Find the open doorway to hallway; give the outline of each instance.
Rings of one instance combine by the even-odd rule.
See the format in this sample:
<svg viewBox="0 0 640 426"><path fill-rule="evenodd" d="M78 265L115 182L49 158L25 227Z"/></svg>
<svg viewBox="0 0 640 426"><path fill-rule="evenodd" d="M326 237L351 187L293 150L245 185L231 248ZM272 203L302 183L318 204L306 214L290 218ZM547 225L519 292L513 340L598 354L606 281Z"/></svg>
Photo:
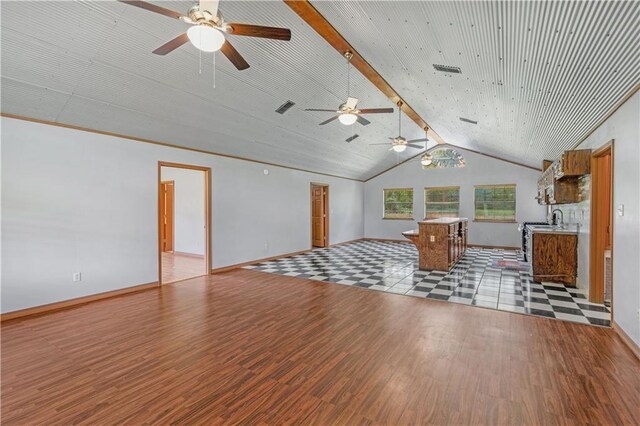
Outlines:
<svg viewBox="0 0 640 426"><path fill-rule="evenodd" d="M210 211L209 207L210 193L210 169L202 167L179 164L159 162L159 191L158 219L159 263L159 279L161 284L171 283L208 274L210 269Z"/></svg>

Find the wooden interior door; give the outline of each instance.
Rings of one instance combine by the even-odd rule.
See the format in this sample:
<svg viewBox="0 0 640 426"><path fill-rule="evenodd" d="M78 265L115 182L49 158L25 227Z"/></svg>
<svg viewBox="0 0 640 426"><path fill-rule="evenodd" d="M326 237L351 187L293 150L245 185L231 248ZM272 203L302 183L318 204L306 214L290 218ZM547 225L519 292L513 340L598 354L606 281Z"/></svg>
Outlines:
<svg viewBox="0 0 640 426"><path fill-rule="evenodd" d="M162 252L172 252L174 248L174 181L161 182L161 209L160 213L161 227L161 233L160 233Z"/></svg>
<svg viewBox="0 0 640 426"><path fill-rule="evenodd" d="M595 152L592 157L591 220L591 240L589 301L596 303L603 303L605 295L605 282L604 278L605 266L604 254L607 249L611 249L613 240L612 235L612 225L613 197L612 187L613 175L611 145Z"/></svg>
<svg viewBox="0 0 640 426"><path fill-rule="evenodd" d="M327 212L328 202L328 187L319 185L312 185L311 190L311 204L312 236L312 247L327 247L328 241L328 216Z"/></svg>

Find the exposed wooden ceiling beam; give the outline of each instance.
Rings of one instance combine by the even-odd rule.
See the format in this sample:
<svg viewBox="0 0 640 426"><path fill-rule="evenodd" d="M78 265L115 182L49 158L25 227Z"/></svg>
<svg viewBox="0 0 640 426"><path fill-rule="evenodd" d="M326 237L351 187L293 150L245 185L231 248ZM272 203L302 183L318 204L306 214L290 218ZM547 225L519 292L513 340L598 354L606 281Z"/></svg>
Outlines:
<svg viewBox="0 0 640 426"><path fill-rule="evenodd" d="M427 131L428 137L439 144L446 143L431 127L389 84L356 50L326 19L308 0L282 0L311 27L342 55L349 51L354 55L351 59L351 64L357 69L375 86L395 104L400 106L403 112L409 117L421 128Z"/></svg>

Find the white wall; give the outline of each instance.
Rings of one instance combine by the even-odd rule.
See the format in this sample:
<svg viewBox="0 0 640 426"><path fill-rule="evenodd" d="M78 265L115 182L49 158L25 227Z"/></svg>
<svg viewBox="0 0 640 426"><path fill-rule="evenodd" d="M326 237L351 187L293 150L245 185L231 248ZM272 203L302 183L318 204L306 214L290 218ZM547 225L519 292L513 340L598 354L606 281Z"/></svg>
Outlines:
<svg viewBox="0 0 640 426"><path fill-rule="evenodd" d="M169 167L161 167L161 181L174 181L174 251L184 253L204 255L206 238L205 231L205 172L197 170Z"/></svg>
<svg viewBox="0 0 640 426"><path fill-rule="evenodd" d="M215 268L307 249L310 245L310 181L330 184L330 240L333 244L363 237L363 184L359 182L135 141L1 117L2 141L2 313L140 284L157 281L157 163L161 161L207 166L212 168L212 261ZM72 282L72 273L82 272L82 282ZM262 173L265 168L271 172L266 176Z"/></svg>
<svg viewBox="0 0 640 426"><path fill-rule="evenodd" d="M423 170L418 160L407 162L365 183L365 236L370 238L403 239L401 232L417 228L417 220L424 219L424 187L460 186L460 216L469 218L469 243L481 245L521 247L521 234L517 230L517 223L497 223L473 222L474 185L495 184L516 184L516 222L546 220L546 208L539 205L534 198L537 194L537 181L542 172L460 149L466 161L465 168L435 169ZM412 187L414 191L414 220L383 220L383 189Z"/></svg>
<svg viewBox="0 0 640 426"><path fill-rule="evenodd" d="M578 148L583 149L596 149L614 139L614 157L613 196L614 210L620 205L624 205L624 216L620 216L614 211L613 222L613 303L614 321L640 346L640 121L640 91L636 93L587 138ZM579 241L578 278L583 288L589 288L590 203L587 199L584 203L562 206L566 222L582 224Z"/></svg>

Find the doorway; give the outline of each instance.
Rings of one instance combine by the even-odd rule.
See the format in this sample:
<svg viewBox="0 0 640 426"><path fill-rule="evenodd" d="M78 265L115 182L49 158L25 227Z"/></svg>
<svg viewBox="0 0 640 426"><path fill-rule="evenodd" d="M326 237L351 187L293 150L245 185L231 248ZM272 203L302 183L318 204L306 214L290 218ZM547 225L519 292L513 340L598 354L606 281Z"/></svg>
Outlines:
<svg viewBox="0 0 640 426"><path fill-rule="evenodd" d="M311 183L311 246L325 248L329 246L329 186L325 184L321 184Z"/></svg>
<svg viewBox="0 0 640 426"><path fill-rule="evenodd" d="M612 299L613 241L613 140L592 153L591 166L591 220L590 275L589 298L590 302L610 304Z"/></svg>
<svg viewBox="0 0 640 426"><path fill-rule="evenodd" d="M158 162L158 248L159 284L167 284L209 274L211 269L210 202L210 168L174 163Z"/></svg>

